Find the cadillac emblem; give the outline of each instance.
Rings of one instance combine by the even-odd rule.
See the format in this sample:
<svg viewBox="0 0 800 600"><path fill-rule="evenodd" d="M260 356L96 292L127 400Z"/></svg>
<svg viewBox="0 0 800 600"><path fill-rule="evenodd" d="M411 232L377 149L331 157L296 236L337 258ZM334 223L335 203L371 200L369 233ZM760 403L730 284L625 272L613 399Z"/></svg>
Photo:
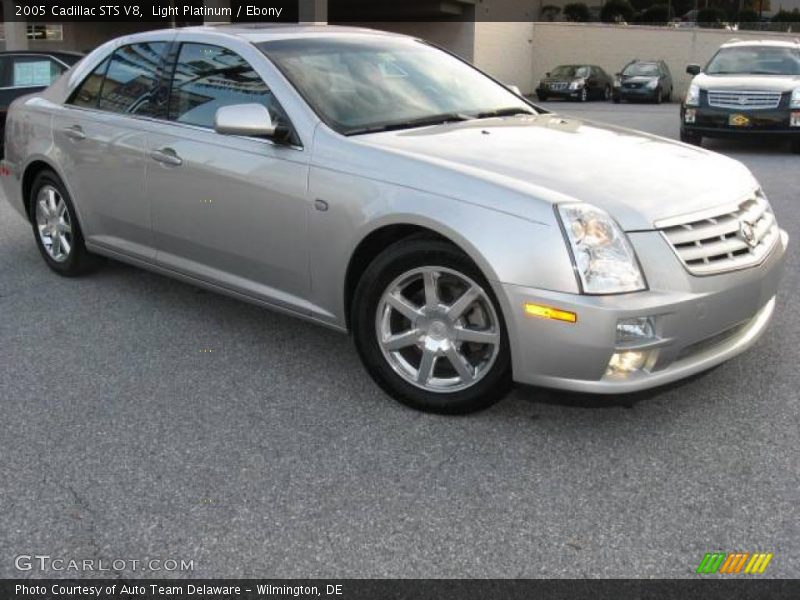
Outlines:
<svg viewBox="0 0 800 600"><path fill-rule="evenodd" d="M740 234L749 247L754 248L758 245L758 241L756 238L755 225L747 221L740 221Z"/></svg>

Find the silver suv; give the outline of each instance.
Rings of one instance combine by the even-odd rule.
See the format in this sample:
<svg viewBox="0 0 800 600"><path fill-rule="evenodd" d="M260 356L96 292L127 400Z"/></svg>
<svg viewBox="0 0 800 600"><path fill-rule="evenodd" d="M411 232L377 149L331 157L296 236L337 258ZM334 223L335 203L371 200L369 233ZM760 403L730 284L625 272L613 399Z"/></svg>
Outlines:
<svg viewBox="0 0 800 600"><path fill-rule="evenodd" d="M419 409L450 413L482 409L503 396L514 382L605 394L636 391L674 381L723 362L748 348L764 331L772 315L787 241L757 180L737 161L669 140L547 113L457 58L414 38L360 29L302 26L262 28L228 26L150 32L121 38L99 48L46 91L15 101L9 112L2 185L6 198L28 220L45 263L61 276L86 272L102 254L353 334L362 361L378 384L399 400Z"/></svg>
<svg viewBox="0 0 800 600"><path fill-rule="evenodd" d="M703 69L698 65L688 65L687 72L695 76L682 105L681 114L681 140L700 146L704 137L765 137L788 140L794 153L800 153L800 41L770 40L766 41L734 41L723 45Z"/></svg>

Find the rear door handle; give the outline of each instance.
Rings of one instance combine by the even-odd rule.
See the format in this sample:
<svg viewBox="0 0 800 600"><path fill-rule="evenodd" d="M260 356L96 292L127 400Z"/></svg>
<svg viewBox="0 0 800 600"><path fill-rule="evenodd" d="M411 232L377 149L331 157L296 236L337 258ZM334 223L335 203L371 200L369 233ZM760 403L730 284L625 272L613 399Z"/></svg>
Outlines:
<svg viewBox="0 0 800 600"><path fill-rule="evenodd" d="M77 125L66 127L62 130L66 136L74 140L79 141L86 139L86 135L83 130L81 126Z"/></svg>
<svg viewBox="0 0 800 600"><path fill-rule="evenodd" d="M165 147L151 152L150 156L156 161L166 165L177 166L182 165L183 161L172 148Z"/></svg>

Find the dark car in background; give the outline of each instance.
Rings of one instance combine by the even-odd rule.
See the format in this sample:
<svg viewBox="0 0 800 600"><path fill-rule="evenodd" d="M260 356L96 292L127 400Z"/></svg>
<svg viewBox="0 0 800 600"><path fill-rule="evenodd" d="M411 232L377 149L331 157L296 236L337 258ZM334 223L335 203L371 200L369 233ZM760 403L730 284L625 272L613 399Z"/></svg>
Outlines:
<svg viewBox="0 0 800 600"><path fill-rule="evenodd" d="M723 44L705 67L689 65L686 72L695 76L681 106L681 141L701 146L703 137L762 137L789 139L793 152L800 153L800 41L771 40L767 41L742 41Z"/></svg>
<svg viewBox="0 0 800 600"><path fill-rule="evenodd" d="M536 90L536 95L540 101L545 101L551 98L560 98L576 100L584 102L591 99L609 100L611 96L613 79L600 67L595 65L562 65L557 67L551 72L547 73L545 78L541 80Z"/></svg>
<svg viewBox="0 0 800 600"><path fill-rule="evenodd" d="M9 51L0 53L0 156L2 152L5 137L4 133L7 111L10 104L17 98L26 94L39 92L46 88L65 71L80 60L84 56L78 53L59 51L55 52L45 51Z"/></svg>
<svg viewBox="0 0 800 600"><path fill-rule="evenodd" d="M613 91L613 99L615 103L635 100L659 103L670 100L674 89L673 80L667 64L662 60L640 60L636 59L627 64L615 77Z"/></svg>

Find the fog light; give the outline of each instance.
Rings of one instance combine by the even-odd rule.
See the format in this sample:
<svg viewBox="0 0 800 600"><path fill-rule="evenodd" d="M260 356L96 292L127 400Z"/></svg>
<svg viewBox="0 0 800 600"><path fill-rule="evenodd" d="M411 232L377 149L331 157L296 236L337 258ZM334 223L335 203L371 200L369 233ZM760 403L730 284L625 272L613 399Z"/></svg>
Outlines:
<svg viewBox="0 0 800 600"><path fill-rule="evenodd" d="M692 108L686 108L684 118L685 123L690 124L694 124L696 121L696 109Z"/></svg>
<svg viewBox="0 0 800 600"><path fill-rule="evenodd" d="M606 373L607 376L612 376L623 377L640 370L644 367L648 357L648 352L632 351L626 351L613 354L608 366Z"/></svg>
<svg viewBox="0 0 800 600"><path fill-rule="evenodd" d="M655 339L655 330L652 317L637 317L635 318L621 319L617 322L616 333L616 344L620 345L639 342L646 342Z"/></svg>
<svg viewBox="0 0 800 600"><path fill-rule="evenodd" d="M790 118L790 126L793 127L800 127L800 112L792 112Z"/></svg>

